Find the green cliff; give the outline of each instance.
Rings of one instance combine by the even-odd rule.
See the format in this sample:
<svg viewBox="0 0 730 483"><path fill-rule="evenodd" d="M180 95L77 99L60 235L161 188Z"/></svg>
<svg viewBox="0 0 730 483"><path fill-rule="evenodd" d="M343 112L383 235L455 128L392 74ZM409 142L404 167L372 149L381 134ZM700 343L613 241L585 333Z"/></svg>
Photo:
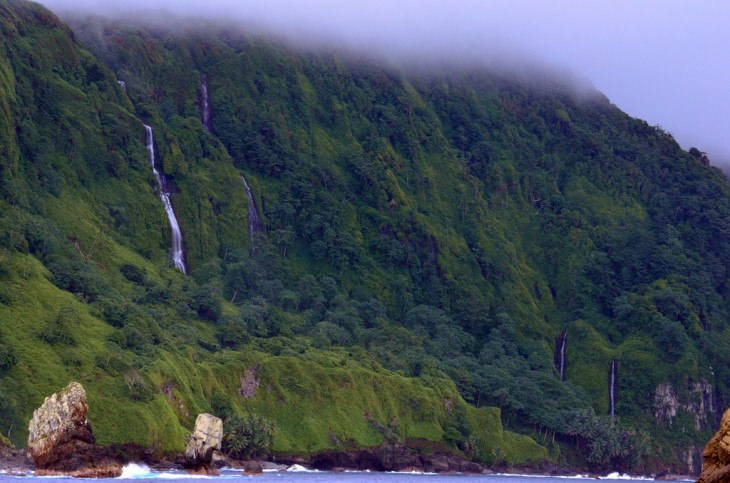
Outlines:
<svg viewBox="0 0 730 483"><path fill-rule="evenodd" d="M159 450L180 450L198 412L260 415L275 425L274 452L303 454L374 446L393 441L428 440L488 464L535 464L543 461L611 468L681 467L711 434L718 412L730 399L727 341L730 190L723 174L681 149L667 132L625 115L598 93L577 93L546 76L512 75L485 67L417 69L391 65L351 53L305 51L225 25L178 22L174 29L142 21L70 18L71 29L38 4L12 0L0 6L0 368L0 432L23 446L29 416L44 397L78 379L89 393L91 422L100 443L132 442ZM157 168L167 179L184 238L189 277L175 270L169 257L170 231L146 151L143 121L154 129ZM249 233L249 202L242 176L247 180L263 230ZM609 417L612 362L615 423ZM212 112L206 127L200 113L207 101Z"/></svg>

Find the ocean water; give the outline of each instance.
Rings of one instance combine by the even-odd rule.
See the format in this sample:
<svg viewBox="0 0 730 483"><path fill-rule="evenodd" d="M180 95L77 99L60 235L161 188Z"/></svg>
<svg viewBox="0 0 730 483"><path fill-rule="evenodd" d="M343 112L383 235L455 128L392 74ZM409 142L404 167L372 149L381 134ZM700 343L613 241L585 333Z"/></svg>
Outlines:
<svg viewBox="0 0 730 483"><path fill-rule="evenodd" d="M211 480L210 483L258 482L267 483L313 483L317 482L328 483L344 482L351 483L379 482L386 483L564 483L595 482L597 479L584 476L559 477L524 475L448 475L413 473L342 472L335 473L305 470L304 468L295 466L286 471L265 471L263 475L253 476L243 476L241 470L222 470L220 477L189 475L183 472L154 472L142 465L131 464L125 467L123 475L119 478L94 480L99 482L134 483L160 483L164 481L175 480L182 482L196 483L196 480ZM0 483L18 483L19 479L44 480L74 480L66 477L52 477L14 476L0 473ZM653 481L648 478L633 478L615 473L600 478L608 482L641 481Z"/></svg>

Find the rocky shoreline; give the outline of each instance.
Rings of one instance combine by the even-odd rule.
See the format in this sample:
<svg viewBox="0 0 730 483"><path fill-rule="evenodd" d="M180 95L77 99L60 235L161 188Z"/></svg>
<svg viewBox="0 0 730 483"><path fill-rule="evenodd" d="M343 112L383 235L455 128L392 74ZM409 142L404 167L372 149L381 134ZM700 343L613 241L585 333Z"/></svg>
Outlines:
<svg viewBox="0 0 730 483"><path fill-rule="evenodd" d="M213 453L210 468L215 471L204 473L213 475L222 470L240 470L242 476L258 475L266 471L287 471L295 468L333 472L352 471L458 474L506 474L563 477L581 475L594 479L603 479L606 475L593 473L583 469L544 465L537 467L486 467L452 454L436 453L427 456L415 454L414 449L398 445L388 445L372 449L362 450L318 453L310 457L273 455L264 460L234 460L217 451ZM120 445L105 448L107 453L122 467L131 464L143 465L155 472L185 471L197 473L188 467L185 454L156 454L146 449L133 445ZM32 458L25 449L0 448L0 473L19 476L38 474ZM665 481L694 480L692 475L661 474L632 476Z"/></svg>
<svg viewBox="0 0 730 483"><path fill-rule="evenodd" d="M601 477L578 468L567 468L545 463L537 467L487 467L472 461L444 446L434 446L430 442L415 440L404 443L389 443L373 448L318 452L308 457L292 455L274 455L265 460L238 460L230 458L221 452L223 424L221 419L204 413L198 416L184 453L174 454L162 454L134 445L97 446L87 416L88 407L85 391L80 384L72 382L62 391L47 398L35 412L29 426L28 449L24 450L12 449L0 440L0 472L11 475L66 476L89 478L106 478L122 476L124 466L134 463L144 465L157 472L182 471L192 474L219 475L222 468L240 470L243 476L262 474L264 470L287 471L293 467L330 472L355 471L455 474L516 474L542 476L574 476L579 474L595 478ZM717 458L719 466L727 465L716 474L730 473L730 458L724 454ZM664 480L693 479L687 476L664 473L650 476ZM725 431L730 433L730 411L723 420ZM717 478L708 478L705 483L720 483Z"/></svg>

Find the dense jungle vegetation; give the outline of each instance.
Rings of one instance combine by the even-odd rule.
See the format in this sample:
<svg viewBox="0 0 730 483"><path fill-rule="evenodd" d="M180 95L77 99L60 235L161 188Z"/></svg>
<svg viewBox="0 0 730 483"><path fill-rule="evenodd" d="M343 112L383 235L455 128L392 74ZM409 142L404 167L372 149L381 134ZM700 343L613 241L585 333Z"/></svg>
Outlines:
<svg viewBox="0 0 730 483"><path fill-rule="evenodd" d="M101 443L132 442L161 451L180 450L198 412L215 412L240 426L255 419L272 434L272 451L300 454L424 440L488 464L523 465L547 461L601 468L683 468L710 436L717 417L730 401L729 265L730 191L726 177L697 150L683 151L670 134L622 112L598 92L577 93L542 71L515 75L485 66L403 67L348 52L309 50L243 32L235 26L185 21L169 28L149 21L69 17L70 27L37 3L11 0L0 6L0 433L22 447L33 408L72 379L83 383L90 395L90 420ZM157 166L173 186L172 203L182 228L190 276L175 270L169 256L170 230L148 159L143 121L154 129ZM241 175L249 184L263 229L249 233L249 202ZM609 415L609 369L616 363L615 419ZM208 130L201 120L203 78L213 113Z"/></svg>

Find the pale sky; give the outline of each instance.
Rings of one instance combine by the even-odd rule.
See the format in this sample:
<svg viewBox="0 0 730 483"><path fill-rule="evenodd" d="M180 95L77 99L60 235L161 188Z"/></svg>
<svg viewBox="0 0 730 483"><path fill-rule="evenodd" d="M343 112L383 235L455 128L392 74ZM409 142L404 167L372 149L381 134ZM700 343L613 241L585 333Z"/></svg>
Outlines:
<svg viewBox="0 0 730 483"><path fill-rule="evenodd" d="M629 114L659 125L673 134L685 149L694 146L708 153L714 164L730 164L730 81L730 0L299 0L39 0L51 9L95 10L130 12L142 8L167 10L180 14L243 20L295 38L321 38L351 47L446 57L477 58L498 54L539 60L588 79L616 105Z"/></svg>

